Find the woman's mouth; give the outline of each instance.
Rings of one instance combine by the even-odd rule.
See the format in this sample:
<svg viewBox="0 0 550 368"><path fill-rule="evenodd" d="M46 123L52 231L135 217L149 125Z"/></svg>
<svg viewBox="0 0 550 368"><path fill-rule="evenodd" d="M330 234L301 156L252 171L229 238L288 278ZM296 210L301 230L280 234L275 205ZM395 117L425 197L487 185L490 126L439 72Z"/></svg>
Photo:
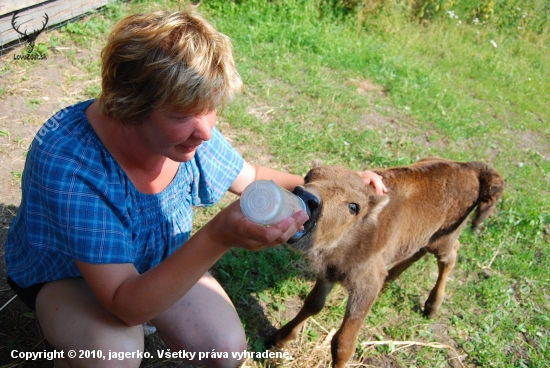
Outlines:
<svg viewBox="0 0 550 368"><path fill-rule="evenodd" d="M188 145L181 145L181 144L177 146L179 151L186 153L190 153L196 151L200 145L201 144L197 145L190 146Z"/></svg>

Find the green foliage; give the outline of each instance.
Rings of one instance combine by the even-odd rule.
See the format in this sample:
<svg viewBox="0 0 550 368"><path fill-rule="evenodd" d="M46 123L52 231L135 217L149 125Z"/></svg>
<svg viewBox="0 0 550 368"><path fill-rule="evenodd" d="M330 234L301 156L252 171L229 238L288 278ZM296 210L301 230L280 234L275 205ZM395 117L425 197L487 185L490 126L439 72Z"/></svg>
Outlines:
<svg viewBox="0 0 550 368"><path fill-rule="evenodd" d="M422 20L426 20L434 18L438 14L444 11L453 5L455 1L443 0L419 0L414 2L411 10L413 17Z"/></svg>
<svg viewBox="0 0 550 368"><path fill-rule="evenodd" d="M518 0L497 0L495 5L494 18L493 23L500 28L507 29L522 29L531 31L540 34L548 31L550 16L550 2L543 0L524 1Z"/></svg>
<svg viewBox="0 0 550 368"><path fill-rule="evenodd" d="M99 95L101 91L101 88L99 84L92 84L88 86L85 91L85 95L90 98L97 98Z"/></svg>
<svg viewBox="0 0 550 368"><path fill-rule="evenodd" d="M329 15L338 19L345 18L352 18L361 24L366 18L379 17L386 17L396 12L405 18L426 23L433 20L445 18L447 11L466 23L485 23L517 33L518 30L534 32L540 34L547 31L550 18L550 3L544 0L421 0L320 0L309 4L315 4L320 14ZM282 1L276 1L278 5L288 5ZM301 2L290 2L294 5ZM249 3L254 1L245 1Z"/></svg>
<svg viewBox="0 0 550 368"><path fill-rule="evenodd" d="M366 322L364 330L377 330L381 339L435 341L441 336L430 328L433 323L448 326L448 333L471 364L486 366L545 366L537 362L550 361L547 351L536 347L546 345L548 321L540 318L548 313L548 278L550 218L548 184L550 180L550 133L548 122L550 107L545 98L550 92L548 36L544 32L535 37L524 37L514 24L496 24L502 4L498 2L455 2L451 8L444 1L423 26L409 20L413 2L389 1L369 8L353 5L346 14L343 3L303 1L248 2L212 2L203 4L219 29L233 38L237 63L248 91L223 111L223 117L246 138L235 137L237 142L253 141L268 150L274 162L295 173L305 174L313 159L321 158L325 164L342 163L355 169L406 164L428 155L489 162L503 173L508 183L497 216L489 220L480 236L464 232L458 263L447 291L443 315L433 322L424 320L418 312L435 280L431 276L437 269L434 260L427 257L412 268L380 296ZM298 273L279 278L274 275L280 264L268 254L269 264L253 264L261 273L233 275L234 270L249 269L238 257L219 263L226 275L220 278L234 299L268 303L271 319L276 318L282 300L294 294L303 298L309 289ZM418 352L395 351L391 354L405 365L413 361L420 366L444 366L449 363L446 353L423 349ZM345 296L337 294L317 318L328 329L338 326L344 313ZM323 332L311 324L303 333L309 341L317 341ZM361 81L370 81L374 91L358 93ZM354 12L363 9L364 25L358 29ZM485 266L494 271L488 279L480 276ZM376 354L390 354L391 346L377 348ZM248 321L248 333L255 336L254 324ZM334 13L326 4L341 6ZM521 342L530 340L531 348ZM253 285L245 284L252 277Z"/></svg>
<svg viewBox="0 0 550 368"><path fill-rule="evenodd" d="M126 14L126 8L121 5L121 4L114 2L109 2L108 4L101 9L101 13L109 20L113 22L115 22L123 18Z"/></svg>
<svg viewBox="0 0 550 368"><path fill-rule="evenodd" d="M29 54L26 49L24 53L25 54L40 56L45 56L49 55L48 45L45 43L40 42L36 44L35 45L35 46L30 54Z"/></svg>
<svg viewBox="0 0 550 368"><path fill-rule="evenodd" d="M66 34L72 40L81 45L88 47L98 39L105 38L115 22L122 18L126 13L127 7L123 3L113 2L109 2L106 6L102 8L100 13L95 13L88 17L85 22L70 22L61 28L61 32Z"/></svg>
<svg viewBox="0 0 550 368"><path fill-rule="evenodd" d="M447 0L416 0L412 5L411 10L413 17L420 20L430 20L442 15L446 12L451 12L456 13L456 16L464 19L469 22L476 20L479 21L486 21L495 13L495 0L471 0L467 1Z"/></svg>
<svg viewBox="0 0 550 368"><path fill-rule="evenodd" d="M17 182L20 183L22 178L22 171L16 170L18 171L13 171L11 172L12 176L12 179Z"/></svg>

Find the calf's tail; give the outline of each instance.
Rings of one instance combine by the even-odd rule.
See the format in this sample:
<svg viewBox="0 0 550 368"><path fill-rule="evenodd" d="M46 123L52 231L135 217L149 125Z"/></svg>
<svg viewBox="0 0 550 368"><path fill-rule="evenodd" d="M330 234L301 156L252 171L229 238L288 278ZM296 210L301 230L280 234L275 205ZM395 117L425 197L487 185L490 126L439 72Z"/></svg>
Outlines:
<svg viewBox="0 0 550 368"><path fill-rule="evenodd" d="M478 204L476 209L475 216L472 222L471 229L476 230L487 217L492 214L498 201L502 195L504 188L504 179L498 171L488 165L481 163L473 163L474 166L477 172L480 185L479 189Z"/></svg>

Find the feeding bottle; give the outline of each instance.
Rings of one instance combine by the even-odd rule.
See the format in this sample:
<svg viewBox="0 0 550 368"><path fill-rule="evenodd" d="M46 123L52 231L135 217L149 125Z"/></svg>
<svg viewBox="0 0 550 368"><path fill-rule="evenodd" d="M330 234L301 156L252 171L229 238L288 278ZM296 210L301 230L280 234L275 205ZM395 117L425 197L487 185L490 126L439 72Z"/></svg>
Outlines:
<svg viewBox="0 0 550 368"><path fill-rule="evenodd" d="M259 180L253 182L246 187L241 196L240 203L241 209L243 213L250 221L263 225L273 225L301 210L307 211L306 205L301 198L274 183L273 181L265 180Z"/></svg>

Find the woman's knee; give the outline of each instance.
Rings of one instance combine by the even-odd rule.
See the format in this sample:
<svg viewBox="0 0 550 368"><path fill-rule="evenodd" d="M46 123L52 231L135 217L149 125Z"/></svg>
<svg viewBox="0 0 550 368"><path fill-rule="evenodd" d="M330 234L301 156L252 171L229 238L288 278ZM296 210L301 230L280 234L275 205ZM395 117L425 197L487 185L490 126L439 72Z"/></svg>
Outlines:
<svg viewBox="0 0 550 368"><path fill-rule="evenodd" d="M207 365L211 367L237 367L240 363L237 353L242 353L247 347L245 334L240 319L229 298L221 286L207 273L192 289L170 308L151 321L156 326L160 336L171 350L184 350L196 353L192 363L200 365Z"/></svg>
<svg viewBox="0 0 550 368"><path fill-rule="evenodd" d="M144 343L143 330L141 326L137 326L117 329L98 325L99 326L92 326L85 331L86 337L84 340L77 336L74 344L63 342L64 347L58 347L66 352L62 361L56 363L56 366L83 367L103 367L138 368L142 360L144 349ZM73 359L68 358L69 350L75 351L76 355Z"/></svg>
<svg viewBox="0 0 550 368"><path fill-rule="evenodd" d="M82 279L67 279L46 284L40 292L37 298L36 309L38 320L46 338L56 349L66 351L73 350L77 352L76 359L67 359L57 364L61 366L65 363L71 366L99 366L138 367L141 361L138 352L143 352L144 346L144 338L142 326L128 326L115 316L104 309ZM105 358L82 358L78 356L79 351L93 351L100 351ZM116 359L110 359L109 351L117 353L135 353L133 358L124 356L124 360Z"/></svg>
<svg viewBox="0 0 550 368"><path fill-rule="evenodd" d="M217 347L211 350L210 354L211 356L209 362L211 367L218 368L227 368L239 366L242 362L243 352L247 352L247 345L245 335L243 330L242 334L236 331L230 335L226 335L227 337L221 341L217 341Z"/></svg>
<svg viewBox="0 0 550 368"><path fill-rule="evenodd" d="M222 355L230 358L234 356L242 355L242 352L247 350L247 345L245 333L241 326L237 326L236 328L230 329L222 329L218 334L211 336L205 344L199 349L212 356L216 357Z"/></svg>
<svg viewBox="0 0 550 368"><path fill-rule="evenodd" d="M191 362L200 366L205 366L213 368L234 368L240 365L244 356L243 352L247 350L246 340L240 336L235 336L235 339L225 339L217 341L216 340L212 341L212 344L207 347L197 349L195 357Z"/></svg>
<svg viewBox="0 0 550 368"><path fill-rule="evenodd" d="M185 328L179 329L180 335L175 330L167 331L162 328L158 329L159 335L172 351L181 351L183 350L192 354L188 356L189 362L196 365L220 368L231 367L237 367L241 362L242 352L247 350L247 346L246 337L241 325L228 324L230 325L217 326L217 329L207 328L201 331L196 330L192 340Z"/></svg>
<svg viewBox="0 0 550 368"><path fill-rule="evenodd" d="M119 326L107 325L94 325L85 331L90 345L96 347L104 352L104 354L110 351L114 353L118 352L122 353L127 352L131 353L138 351L143 352L144 346L144 332L142 326L129 326L125 325L121 322Z"/></svg>

